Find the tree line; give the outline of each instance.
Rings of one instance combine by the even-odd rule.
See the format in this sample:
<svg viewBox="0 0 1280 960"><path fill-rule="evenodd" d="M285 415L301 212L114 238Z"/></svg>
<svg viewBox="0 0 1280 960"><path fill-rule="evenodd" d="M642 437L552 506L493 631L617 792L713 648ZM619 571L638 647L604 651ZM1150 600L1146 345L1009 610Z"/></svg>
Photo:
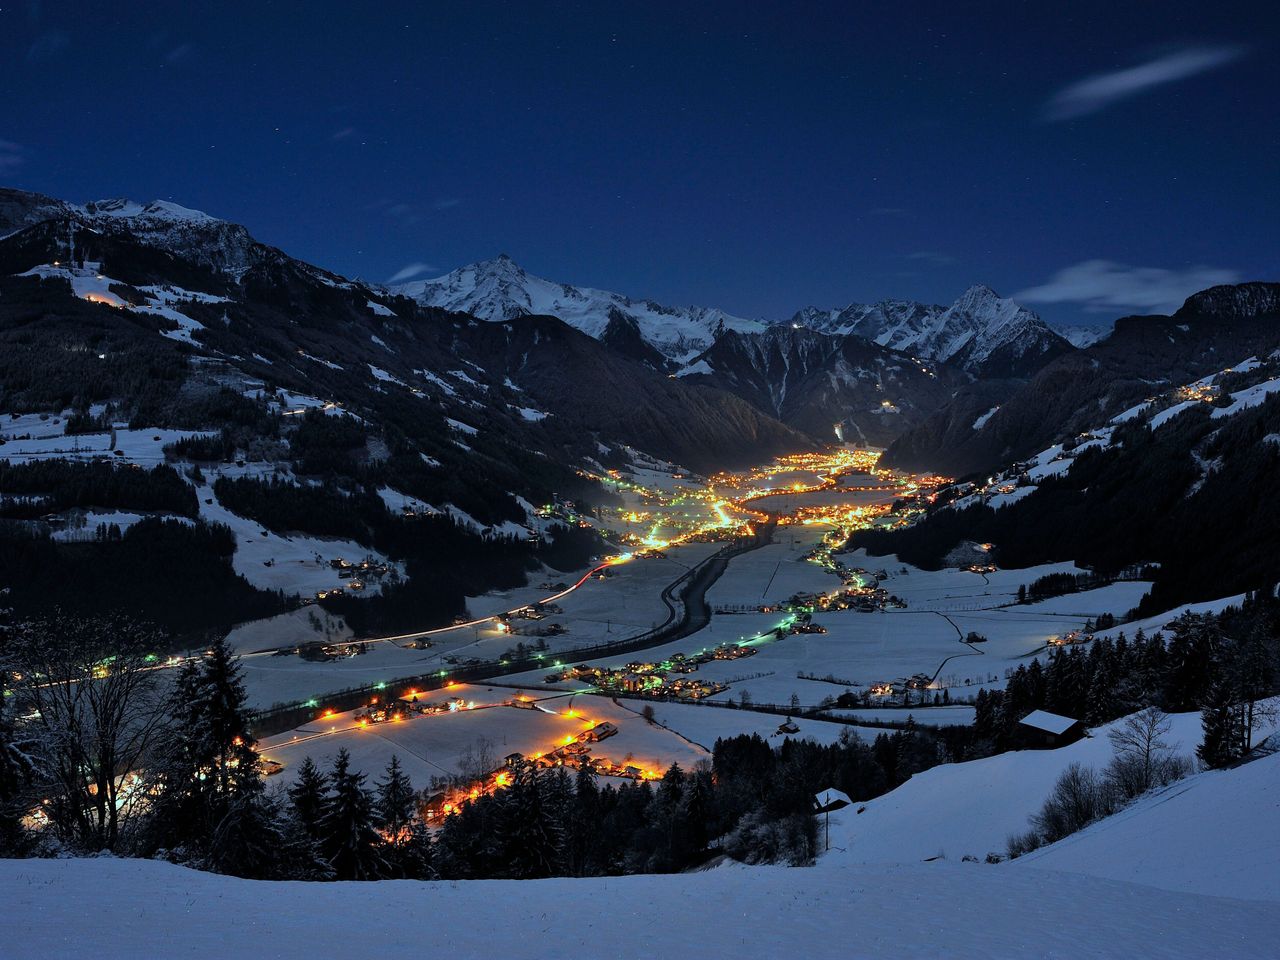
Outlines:
<svg viewBox="0 0 1280 960"><path fill-rule="evenodd" d="M0 500L3 504L2 516L28 519L75 508L99 508L163 512L194 518L198 513L198 502L194 490L174 468L161 464L150 470L123 469L114 463L102 461L79 462L59 459L15 463L0 459Z"/></svg>
<svg viewBox="0 0 1280 960"><path fill-rule="evenodd" d="M1215 613L1185 613L1151 636L1139 629L1130 640L1122 631L1115 638L1101 637L1088 645L1057 648L1044 663L1037 658L1011 672L1003 690L979 690L975 703L974 737L997 751L1017 745L1017 723L1030 712L1039 708L1097 726L1152 706L1168 712L1203 711L1204 738L1199 750L1201 761L1212 767L1227 765L1247 753L1260 718L1258 703L1280 690L1280 604L1274 587L1247 595L1240 607Z"/></svg>

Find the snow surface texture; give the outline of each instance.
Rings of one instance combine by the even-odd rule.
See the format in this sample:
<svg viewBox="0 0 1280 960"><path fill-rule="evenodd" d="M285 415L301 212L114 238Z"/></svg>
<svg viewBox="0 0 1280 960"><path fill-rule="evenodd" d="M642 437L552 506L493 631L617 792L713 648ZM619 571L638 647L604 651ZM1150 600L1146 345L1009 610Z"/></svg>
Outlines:
<svg viewBox="0 0 1280 960"><path fill-rule="evenodd" d="M1074 835L1013 862L1016 868L1052 869L1141 883L1175 891L1204 892L1244 899L1280 901L1280 754L1272 754L1227 771L1206 771L1169 786Z"/></svg>
<svg viewBox="0 0 1280 960"><path fill-rule="evenodd" d="M499 955L553 960L598 957L651 959L687 953L706 958L863 958L983 960L1030 957L1192 960L1274 958L1280 920L1274 905L1186 894L1070 874L946 864L882 868L729 868L688 875L533 881L333 883L263 883L204 874L162 862L106 859L0 861L0 901L6 905L6 955L18 958L123 960L146 956L219 960L229 957L315 958L412 957L428 953L463 960ZM424 929L423 916L439 918Z"/></svg>
<svg viewBox="0 0 1280 960"><path fill-rule="evenodd" d="M1180 782L1047 849L1027 864L1207 894L1280 901L1280 756L1273 756L1231 771L1205 773ZM1003 854L1008 836L1028 830L1028 817L1039 810L1061 773L1075 761L1100 771L1114 755L1107 733L1123 720L1092 730L1089 737L1057 750L1014 751L971 762L939 765L916 775L890 793L831 815L831 851L825 859L843 864L919 862L936 857L955 862L967 855L983 858L989 853ZM1171 732L1163 738L1175 753L1191 758L1202 734L1200 713L1171 714ZM1258 742L1269 732L1269 727L1254 736Z"/></svg>

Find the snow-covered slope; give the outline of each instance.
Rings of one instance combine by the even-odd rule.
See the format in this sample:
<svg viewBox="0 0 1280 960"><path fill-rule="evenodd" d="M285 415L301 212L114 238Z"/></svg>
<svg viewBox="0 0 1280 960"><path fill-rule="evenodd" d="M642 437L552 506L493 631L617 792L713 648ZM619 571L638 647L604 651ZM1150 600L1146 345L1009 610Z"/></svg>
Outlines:
<svg viewBox="0 0 1280 960"><path fill-rule="evenodd" d="M964 855L985 858L988 853L1004 854L1008 836L1028 830L1027 818L1040 808L1059 776L1073 761L1100 769L1110 761L1113 752L1104 727L1093 731L1091 736L1061 749L1014 751L979 760L937 766L916 775L890 793L831 815L831 850L826 859L843 864L919 862L936 856L958 862ZM1200 738L1199 712L1172 716L1173 728L1166 740L1179 754L1191 756Z"/></svg>
<svg viewBox="0 0 1280 960"><path fill-rule="evenodd" d="M764 322L732 316L717 308L665 306L650 300L635 300L620 294L555 282L531 275L505 254L496 258L467 265L439 278L412 282L392 289L423 304L471 314L487 320L507 320L526 315L552 315L598 339L604 338L610 326L634 321L643 339L669 358L683 362L710 346L721 330L756 332L766 329Z"/></svg>
<svg viewBox="0 0 1280 960"><path fill-rule="evenodd" d="M686 954L709 960L798 956L814 960L866 958L980 960L1039 957L1193 960L1272 958L1280 935L1280 918L1272 904L1194 895L1064 873L945 864L866 868L728 868L682 875L524 881L333 883L260 883L204 874L156 861L97 859L0 861L0 897L5 917L4 956L50 959L93 957L103 960L156 956L197 960L270 957L276 960L437 955L463 960L507 955L552 960L592 957L645 960Z"/></svg>
<svg viewBox="0 0 1280 960"><path fill-rule="evenodd" d="M809 307L792 316L790 323L832 333L855 334L885 346L930 359L952 363L971 371L997 376L1019 376L1029 374L1054 357L1072 349L1071 345L1030 310L980 284L968 289L949 307L892 299L873 304L853 304L841 310L825 310Z"/></svg>
<svg viewBox="0 0 1280 960"><path fill-rule="evenodd" d="M1013 861L1000 869L1044 869L1065 871L1208 895L1280 901L1280 757L1278 753L1227 771L1206 771L1175 783L1061 841ZM941 765L916 775L889 794L831 814L831 851L823 861L842 864L916 862L936 857L951 861L1004 853L1007 837L1028 830L1028 817L1039 810L1060 775L1074 762L1100 771L1111 761L1114 751L1106 734L1122 720L1091 731L1092 736L1056 750L1013 751L971 762ZM1190 759L1202 735L1199 712L1170 715L1171 731L1163 738L1174 752ZM1254 739L1260 742L1270 729L1268 725Z"/></svg>
<svg viewBox="0 0 1280 960"><path fill-rule="evenodd" d="M1050 869L1146 884L1165 889L1280 902L1280 756L1278 752L1233 769L1202 772L1139 800L1126 809L1052 845L1023 856L1012 864L1017 868Z"/></svg>

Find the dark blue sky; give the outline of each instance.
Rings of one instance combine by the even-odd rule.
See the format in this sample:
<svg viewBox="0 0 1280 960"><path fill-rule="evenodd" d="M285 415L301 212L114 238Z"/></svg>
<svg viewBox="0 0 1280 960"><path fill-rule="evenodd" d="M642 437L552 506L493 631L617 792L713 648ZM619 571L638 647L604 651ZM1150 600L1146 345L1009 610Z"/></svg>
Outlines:
<svg viewBox="0 0 1280 960"><path fill-rule="evenodd" d="M1194 288L1223 279L1280 279L1280 14L1273 3L600 4L108 3L0 2L0 182L79 201L115 196L168 199L246 224L258 238L343 273L382 281L417 263L428 276L504 251L541 276L673 302L715 305L748 316L782 316L807 303L832 305L897 295L947 303L972 281L1019 294L1052 320L1093 322L1174 302Z"/></svg>

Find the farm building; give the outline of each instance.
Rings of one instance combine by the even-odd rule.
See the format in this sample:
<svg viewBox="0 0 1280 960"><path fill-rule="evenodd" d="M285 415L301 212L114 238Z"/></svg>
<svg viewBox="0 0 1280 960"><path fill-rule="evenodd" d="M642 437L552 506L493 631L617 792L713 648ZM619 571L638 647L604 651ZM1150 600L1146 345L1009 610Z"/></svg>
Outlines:
<svg viewBox="0 0 1280 960"><path fill-rule="evenodd" d="M1081 721L1042 710L1034 710L1019 722L1017 729L1019 742L1023 747L1033 749L1052 749L1070 744L1084 736L1084 728Z"/></svg>

